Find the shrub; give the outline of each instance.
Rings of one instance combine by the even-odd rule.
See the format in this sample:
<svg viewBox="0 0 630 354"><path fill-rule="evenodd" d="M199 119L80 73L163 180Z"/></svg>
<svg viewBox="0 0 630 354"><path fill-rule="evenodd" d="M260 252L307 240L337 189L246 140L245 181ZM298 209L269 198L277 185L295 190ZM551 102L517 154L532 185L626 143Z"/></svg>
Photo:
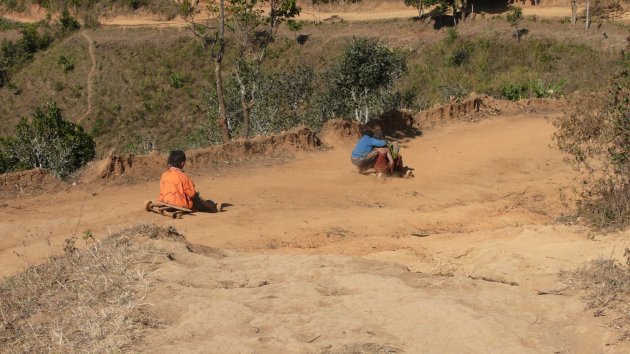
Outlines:
<svg viewBox="0 0 630 354"><path fill-rule="evenodd" d="M513 84L511 83L506 85L501 88L501 96L509 100L516 101L527 97L527 85L523 84Z"/></svg>
<svg viewBox="0 0 630 354"><path fill-rule="evenodd" d="M190 81L190 78L184 73L178 72L174 72L176 73L173 73L169 76L170 82L171 87L178 89L183 87L184 85Z"/></svg>
<svg viewBox="0 0 630 354"><path fill-rule="evenodd" d="M59 59L59 63L62 67L65 73L75 70L74 69L75 67L73 62L70 59L63 55L61 55Z"/></svg>
<svg viewBox="0 0 630 354"><path fill-rule="evenodd" d="M27 168L45 168L59 178L64 178L95 157L95 144L91 137L83 131L81 126L64 120L60 110L53 101L44 109L38 108L30 121L23 119L17 124L15 137L3 140L2 147L5 163L10 162L7 170L13 170Z"/></svg>
<svg viewBox="0 0 630 354"><path fill-rule="evenodd" d="M385 104L392 93L392 87L396 79L407 70L405 57L402 52L385 47L376 40L360 38L352 40L345 48L342 60L328 72L327 79L331 92L331 97L335 98L335 115L348 117L352 116L358 121L366 122L372 117L392 109Z"/></svg>
<svg viewBox="0 0 630 354"><path fill-rule="evenodd" d="M62 13L62 15L59 20L59 25L60 23L62 33L64 33L64 34L73 32L79 30L81 26L79 22L73 17L72 17L67 9L65 9Z"/></svg>
<svg viewBox="0 0 630 354"><path fill-rule="evenodd" d="M3 40L0 46L0 89L6 85L9 84L12 72L18 69L32 58L36 52L47 48L52 41L51 35L47 32L40 33L36 25L24 25L21 29L22 38L15 42L6 40Z"/></svg>
<svg viewBox="0 0 630 354"><path fill-rule="evenodd" d="M554 123L558 129L554 136L557 146L572 157L571 162L575 169L584 173L582 183L583 187L578 204L578 214L585 217L595 227L615 229L630 226L630 69L627 68L613 78L609 89L603 93L583 95L573 99L565 115L557 119Z"/></svg>
<svg viewBox="0 0 630 354"><path fill-rule="evenodd" d="M18 22L15 22L4 17L0 16L0 30L8 30L12 29L19 28L23 25L22 24Z"/></svg>

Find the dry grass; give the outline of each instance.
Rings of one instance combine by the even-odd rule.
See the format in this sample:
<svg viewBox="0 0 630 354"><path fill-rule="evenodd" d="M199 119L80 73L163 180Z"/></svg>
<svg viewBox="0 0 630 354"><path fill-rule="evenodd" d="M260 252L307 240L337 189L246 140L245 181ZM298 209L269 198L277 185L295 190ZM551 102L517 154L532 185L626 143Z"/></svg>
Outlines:
<svg viewBox="0 0 630 354"><path fill-rule="evenodd" d="M630 250L626 248L626 265L612 259L600 258L589 262L574 271L561 273L561 278L567 287L586 291L584 298L587 304L587 308L594 311L594 316L611 316L610 326L620 331L620 336L618 340L630 340Z"/></svg>
<svg viewBox="0 0 630 354"><path fill-rule="evenodd" d="M152 287L146 278L157 265L158 260L167 259L160 252L140 240L147 238L164 238L184 241L182 236L175 229L144 225L125 230L100 242L94 242L89 232L84 233L84 239L92 244L81 251L74 247L75 238L68 239L65 246L65 255L53 258L42 265L30 268L20 274L0 282L0 353L25 353L54 352L64 353L83 352L126 352L140 350L142 336L148 329L161 327L165 323L152 315L150 306L142 301Z"/></svg>

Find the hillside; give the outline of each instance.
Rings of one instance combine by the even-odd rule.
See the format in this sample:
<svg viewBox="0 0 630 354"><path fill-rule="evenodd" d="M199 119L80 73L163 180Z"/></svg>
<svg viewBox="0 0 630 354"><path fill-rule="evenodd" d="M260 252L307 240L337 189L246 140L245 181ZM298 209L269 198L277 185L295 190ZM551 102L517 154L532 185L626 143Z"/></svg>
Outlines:
<svg viewBox="0 0 630 354"><path fill-rule="evenodd" d="M209 47L217 43L212 35L205 49L176 14L181 4L172 0L76 1L70 12L58 12L66 2L44 2L46 9L22 0L0 0L0 53L0 172L0 216L0 353L170 352L249 353L630 353L630 95L629 14L596 19L589 30L570 24L568 0L523 5L525 18L508 23L505 13L507 2L484 2L467 21L451 27L449 17L420 18L400 1L384 0L304 5L299 24L281 25L259 68L250 60L264 37L256 29L241 38L228 27L222 77L231 139L220 145L214 65ZM146 200L157 200L168 151L173 148L186 149L185 169L203 198L225 203L222 213L192 213L176 219L145 210ZM362 129L359 119L382 126L388 140L400 143L402 160L413 174L399 178L358 171L349 158ZM251 134L242 133L246 115ZM34 128L19 120L32 116Z"/></svg>
<svg viewBox="0 0 630 354"><path fill-rule="evenodd" d="M214 74L208 52L204 52L186 29L106 28L101 30L78 33L53 43L51 48L36 54L35 59L13 76L13 87L0 88L2 134L10 134L19 118L31 115L35 108L53 99L63 109L65 118L82 124L96 139L98 152L105 154L113 147L122 152L144 153L151 149L163 151L173 147L191 148L215 143L209 118L216 115L216 106L212 103ZM435 31L431 25L410 21L315 24L306 24L300 33L309 39L302 45L295 43L295 35L285 31L272 48L265 66L269 72L287 72L299 65L312 66L316 75L323 74L338 60L346 43L355 36L376 37L386 45L406 51L408 72L395 83L398 91L415 95L411 109L421 109L475 92L501 97L507 88L532 83L563 88L557 94L568 95L577 90L588 91L597 90L615 68L619 48L625 46L626 26L606 24L600 30L606 30L607 39L603 41L599 30L585 34L576 31L568 24L555 21L529 21L524 24L531 34L519 45L510 38L511 29L503 19L482 19L457 27L458 38L451 40L448 31ZM467 61L454 67L448 58L462 51L470 53ZM88 74L94 67L91 109L88 113ZM70 59L75 69L66 72L60 62L62 56ZM228 53L226 80L230 80L230 63L236 54L233 47ZM89 42L93 43L94 63L88 51ZM499 36L490 36L487 28L490 24ZM15 37L15 32L8 31L0 36Z"/></svg>

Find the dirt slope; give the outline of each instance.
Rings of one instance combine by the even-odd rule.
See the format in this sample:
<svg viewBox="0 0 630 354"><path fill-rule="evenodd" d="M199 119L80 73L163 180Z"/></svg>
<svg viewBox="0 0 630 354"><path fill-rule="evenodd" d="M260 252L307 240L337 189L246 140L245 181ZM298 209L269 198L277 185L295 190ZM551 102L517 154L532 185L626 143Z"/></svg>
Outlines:
<svg viewBox="0 0 630 354"><path fill-rule="evenodd" d="M25 265L42 262L47 255L60 253L66 238L90 230L99 238L131 224L148 223L176 226L191 242L227 250L227 257L210 257L186 252L181 246L163 244L172 249L175 261L162 263L150 279L153 291L145 299L169 324L149 337L145 344L154 351L263 352L395 352L537 352L629 352L626 344L605 346L616 339L615 332L603 326L611 319L591 317L577 296L536 295L536 291L561 288L556 273L598 256L617 257L629 246L630 231L589 240L585 228L555 222L564 210L560 194L573 184L574 173L563 163L561 154L549 147L553 128L545 115L521 114L478 121L454 123L425 131L423 136L405 141L402 153L407 164L415 168L416 178L384 180L357 174L349 162L350 141L337 139L332 150L300 153L293 162L281 166L220 170L193 176L199 190L207 197L235 204L219 215L201 214L174 221L142 210L143 201L156 198L158 182L121 186L85 185L50 195L6 201L0 211L0 277L16 273Z"/></svg>

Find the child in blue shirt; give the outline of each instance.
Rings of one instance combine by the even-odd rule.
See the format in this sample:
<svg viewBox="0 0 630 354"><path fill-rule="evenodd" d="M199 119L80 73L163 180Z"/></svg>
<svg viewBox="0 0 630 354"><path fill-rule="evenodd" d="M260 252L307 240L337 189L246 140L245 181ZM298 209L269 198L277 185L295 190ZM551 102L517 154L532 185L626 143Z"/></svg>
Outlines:
<svg viewBox="0 0 630 354"><path fill-rule="evenodd" d="M373 138L375 132L368 128L365 128L362 133L362 136L357 143L351 155L351 160L354 165L358 167L360 172L362 172L372 167L380 154L386 155L388 160L388 164L390 168L393 166L393 160L389 149L385 140ZM376 127L375 130L380 132L380 127Z"/></svg>

